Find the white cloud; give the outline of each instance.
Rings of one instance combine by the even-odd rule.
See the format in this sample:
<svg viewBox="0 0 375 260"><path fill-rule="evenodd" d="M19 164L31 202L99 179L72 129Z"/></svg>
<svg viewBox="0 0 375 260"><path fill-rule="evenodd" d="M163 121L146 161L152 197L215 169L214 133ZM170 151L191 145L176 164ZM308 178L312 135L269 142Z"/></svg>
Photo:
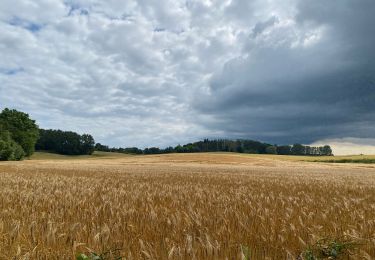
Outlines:
<svg viewBox="0 0 375 260"><path fill-rule="evenodd" d="M16 107L30 113L42 127L67 129L94 134L98 141L119 146L173 145L205 137L235 137L260 138L279 137L278 141L292 142L291 133L285 130L292 120L302 121L302 111L309 122L313 116L308 110L321 107L310 87L312 81L326 73L335 73L344 67L357 69L358 60L342 59L346 46L342 45L336 20L332 21L325 18L320 21L314 6L308 8L295 0L279 1L212 0L208 1L182 1L162 0L158 1L74 0L1 0L0 8L0 107ZM297 95L289 99L283 95L288 91L294 95L298 89L303 89L308 95ZM346 102L341 99L333 103L328 114L334 118L335 104ZM311 131L312 140L324 138ZM275 115L287 123L275 122ZM306 82L307 87L298 86L297 82ZM341 18L340 8L334 15ZM324 124L319 118L318 126ZM303 130L297 135L302 138ZM272 103L264 105L265 100ZM294 111L298 106L300 113ZM263 104L259 106L258 98Z"/></svg>

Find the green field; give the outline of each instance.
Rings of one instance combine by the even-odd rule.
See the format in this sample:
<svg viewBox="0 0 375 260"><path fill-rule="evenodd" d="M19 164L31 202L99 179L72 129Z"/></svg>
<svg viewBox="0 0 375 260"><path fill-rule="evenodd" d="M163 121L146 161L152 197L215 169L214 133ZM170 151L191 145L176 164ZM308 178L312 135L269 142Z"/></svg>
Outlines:
<svg viewBox="0 0 375 260"><path fill-rule="evenodd" d="M261 158L266 158L279 160L290 161L301 161L312 162L333 163L375 163L375 155L356 155L334 156L306 156L284 155L280 155L258 154L240 154L232 153L234 154L248 157Z"/></svg>
<svg viewBox="0 0 375 260"><path fill-rule="evenodd" d="M46 152L36 152L29 158L32 160L64 160L79 159L83 159L108 158L108 159L112 158L116 158L132 156L133 155L119 153L107 152L102 152L96 151L91 155L62 155L54 153Z"/></svg>
<svg viewBox="0 0 375 260"><path fill-rule="evenodd" d="M362 155L364 156L343 156L331 158L327 159L329 158L314 160L312 161L317 162L337 163L357 163L374 164L375 162L375 156L371 155L372 156L368 156Z"/></svg>

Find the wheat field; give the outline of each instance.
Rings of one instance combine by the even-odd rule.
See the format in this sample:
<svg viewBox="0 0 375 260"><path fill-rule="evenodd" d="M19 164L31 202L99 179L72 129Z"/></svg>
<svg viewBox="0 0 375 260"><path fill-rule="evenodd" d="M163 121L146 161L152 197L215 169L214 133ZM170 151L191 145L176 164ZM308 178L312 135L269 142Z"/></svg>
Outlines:
<svg viewBox="0 0 375 260"><path fill-rule="evenodd" d="M349 236L361 242L357 251L350 259L375 259L375 169L373 165L351 164L331 164L282 160L275 157L258 157L230 154L172 154L167 155L84 158L73 160L43 159L20 162L5 162L0 164L0 259L74 259L79 252L109 252L108 259L122 256L127 259L247 259L296 259L303 250L320 238L328 236L338 237Z"/></svg>

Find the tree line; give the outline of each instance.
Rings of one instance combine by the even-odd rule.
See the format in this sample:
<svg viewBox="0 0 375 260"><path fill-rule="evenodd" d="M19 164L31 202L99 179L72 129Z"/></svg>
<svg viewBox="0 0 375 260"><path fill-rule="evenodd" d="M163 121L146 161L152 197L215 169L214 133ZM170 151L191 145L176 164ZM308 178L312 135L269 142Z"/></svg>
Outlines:
<svg viewBox="0 0 375 260"><path fill-rule="evenodd" d="M36 150L39 150L53 152L65 155L90 155L94 152L95 148L95 140L91 135L87 134L80 135L80 134L70 131L55 130L51 129L47 130L43 129L39 129L39 138L35 146Z"/></svg>
<svg viewBox="0 0 375 260"><path fill-rule="evenodd" d="M333 156L331 147L327 145L316 147L308 146L300 144L288 145L283 145L279 146L252 140L240 139L236 140L224 139L219 139L213 140L205 139L200 141L183 145L178 145L175 147L169 147L162 149L155 147L146 148L142 150L136 147L126 148L111 148L105 145L98 143L95 146L95 150L107 152L115 152L131 154L153 154L176 153L188 153L211 152L233 152L255 154L268 154L291 155L325 156Z"/></svg>
<svg viewBox="0 0 375 260"><path fill-rule="evenodd" d="M96 151L109 152L113 152L129 154L143 154L144 152L143 150L136 147L120 148L122 147L118 148L110 147L106 145L102 145L101 143L96 143L95 145L95 149Z"/></svg>
<svg viewBox="0 0 375 260"><path fill-rule="evenodd" d="M34 120L31 119L28 114L19 111L6 108L0 114L0 160L20 160L33 154L35 150L47 151L67 155L90 155L95 151L114 152L130 154L153 154L176 153L222 152L232 152L258 154L302 155L317 156L328 156L332 155L332 151L331 147L327 145L318 147L313 147L300 144L288 145L283 145L279 146L252 140L238 139L239 140L221 139L212 140L206 139L202 141L164 148L152 147L141 149L136 147L122 148L115 148L100 144L95 142L94 138L88 134L81 135L75 132L49 129L40 129Z"/></svg>
<svg viewBox="0 0 375 260"><path fill-rule="evenodd" d="M74 132L58 130L48 130L40 129L34 120L31 119L28 114L12 109L5 108L0 114L0 160L4 161L21 160L26 157L29 157L33 154L35 150L40 150L69 155L79 155L92 154L95 149L95 140L91 135L87 134L80 135Z"/></svg>

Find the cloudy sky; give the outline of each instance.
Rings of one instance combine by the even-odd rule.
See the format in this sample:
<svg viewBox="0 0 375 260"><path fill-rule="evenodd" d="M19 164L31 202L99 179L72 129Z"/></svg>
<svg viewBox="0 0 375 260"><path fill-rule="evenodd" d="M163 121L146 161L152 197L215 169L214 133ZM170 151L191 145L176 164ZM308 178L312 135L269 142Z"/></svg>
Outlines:
<svg viewBox="0 0 375 260"><path fill-rule="evenodd" d="M375 0L253 0L157 0L0 0L0 108L9 107L28 112L42 128L57 128L93 134L97 141L114 146L165 146L188 142L207 137L250 138L278 144L299 142L306 144L324 142L354 146L364 146L375 154L375 87Z"/></svg>

